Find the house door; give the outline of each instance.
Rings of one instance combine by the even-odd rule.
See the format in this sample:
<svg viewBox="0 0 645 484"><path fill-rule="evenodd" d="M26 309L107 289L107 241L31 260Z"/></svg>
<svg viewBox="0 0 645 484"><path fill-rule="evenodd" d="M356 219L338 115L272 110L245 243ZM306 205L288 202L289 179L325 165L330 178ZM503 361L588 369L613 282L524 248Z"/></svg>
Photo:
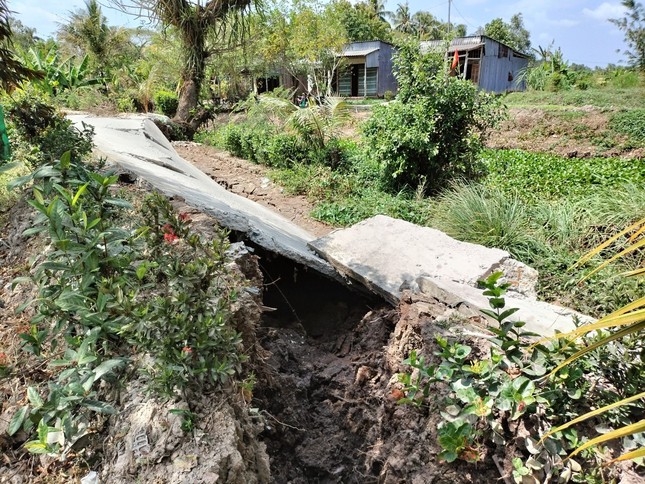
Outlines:
<svg viewBox="0 0 645 484"><path fill-rule="evenodd" d="M479 61L470 64L469 69L469 78L474 84L478 84L479 82L479 77L480 65Z"/></svg>
<svg viewBox="0 0 645 484"><path fill-rule="evenodd" d="M351 65L351 91L350 95L353 97L357 97L359 92L359 88L361 79L360 72L359 68L363 67L359 65Z"/></svg>

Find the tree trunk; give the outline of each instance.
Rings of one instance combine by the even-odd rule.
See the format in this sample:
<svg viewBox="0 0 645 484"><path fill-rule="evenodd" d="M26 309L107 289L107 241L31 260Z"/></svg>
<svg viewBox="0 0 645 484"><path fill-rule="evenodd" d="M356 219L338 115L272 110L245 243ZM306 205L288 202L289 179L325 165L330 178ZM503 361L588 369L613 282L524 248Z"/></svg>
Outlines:
<svg viewBox="0 0 645 484"><path fill-rule="evenodd" d="M198 105L202 79L190 78L184 78L180 91L178 107L174 120L179 123L190 123L192 116ZM198 76L190 76L194 78Z"/></svg>

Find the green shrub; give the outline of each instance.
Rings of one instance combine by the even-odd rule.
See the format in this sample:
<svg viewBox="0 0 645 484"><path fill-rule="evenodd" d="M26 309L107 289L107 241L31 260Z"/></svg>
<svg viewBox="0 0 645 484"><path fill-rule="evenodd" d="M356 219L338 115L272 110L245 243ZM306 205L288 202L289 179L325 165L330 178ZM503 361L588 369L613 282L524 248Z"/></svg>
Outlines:
<svg viewBox="0 0 645 484"><path fill-rule="evenodd" d="M92 146L93 127L84 125L79 131L63 114L59 112L42 97L31 92L24 92L9 99L7 103L7 114L15 129L16 133L26 141L37 148L39 154L29 160L34 164L40 164L46 161L52 161L61 157L66 151L70 151L73 159L78 160L92 151Z"/></svg>
<svg viewBox="0 0 645 484"><path fill-rule="evenodd" d="M127 113L132 112L136 112L136 111L133 99L128 95L117 98L117 109L121 112L125 112Z"/></svg>
<svg viewBox="0 0 645 484"><path fill-rule="evenodd" d="M389 101L393 100L395 98L395 94L393 91L389 90L388 90L384 92L384 100Z"/></svg>
<svg viewBox="0 0 645 484"><path fill-rule="evenodd" d="M293 135L285 133L279 133L269 138L267 141L264 154L266 158L260 162L269 166L280 168L286 168L298 163L305 161L307 155L307 151L302 145L297 137Z"/></svg>
<svg viewBox="0 0 645 484"><path fill-rule="evenodd" d="M156 109L161 112L166 116L173 117L176 113L178 107L179 101L177 94L173 92L167 91L158 91L154 96L154 104Z"/></svg>
<svg viewBox="0 0 645 484"><path fill-rule="evenodd" d="M501 115L501 104L491 95L481 92L472 82L445 75L444 59L433 54L421 54L417 44L404 44L400 49L396 62L399 93L395 102L375 107L372 116L363 124L363 131L368 148L382 168L382 181L384 186L395 191L405 188L415 188L423 183L429 192L437 191L453 178L475 178L483 173L478 157L486 130L496 124Z"/></svg>
<svg viewBox="0 0 645 484"><path fill-rule="evenodd" d="M217 138L219 146L228 151L233 155L239 157L243 156L242 149L242 140L243 134L240 126L232 123L229 123L219 130Z"/></svg>

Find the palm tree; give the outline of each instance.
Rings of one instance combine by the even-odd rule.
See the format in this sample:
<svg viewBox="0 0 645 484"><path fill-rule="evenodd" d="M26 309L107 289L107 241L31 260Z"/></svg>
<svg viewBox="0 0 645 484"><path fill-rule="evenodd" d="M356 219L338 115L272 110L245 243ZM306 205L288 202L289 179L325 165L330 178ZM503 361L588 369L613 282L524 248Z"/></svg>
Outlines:
<svg viewBox="0 0 645 484"><path fill-rule="evenodd" d="M415 29L418 35L421 40L438 40L442 39L445 33L445 29L444 24L430 13L425 11L418 11L412 17L412 21Z"/></svg>
<svg viewBox="0 0 645 484"><path fill-rule="evenodd" d="M0 64L3 68L0 68L0 88L9 92L16 88L22 81L37 78L42 78L43 74L27 68L20 62L15 57L11 49L11 30L9 20L9 12L6 0L0 0Z"/></svg>
<svg viewBox="0 0 645 484"><path fill-rule="evenodd" d="M165 27L172 27L176 29L184 54L180 84L179 105L174 120L195 131L206 115L205 111L197 113L199 95L205 76L206 61L213 54L237 41L240 35L248 28L246 18L250 8L260 0L124 0L108 0L123 12L139 17L146 15L152 20L159 22ZM215 37L214 42L206 42L210 38Z"/></svg>
<svg viewBox="0 0 645 484"><path fill-rule="evenodd" d="M71 14L66 23L62 24L58 31L58 39L64 48L81 57L88 55L94 70L103 76L114 63L114 57L117 49L122 50L130 41L130 33L127 29L108 26L106 19L97 0L85 0L85 9L79 9Z"/></svg>
<svg viewBox="0 0 645 484"><path fill-rule="evenodd" d="M385 3L383 0L367 0L366 3L369 11L373 14L374 18L378 18L380 20L384 22L388 21L387 19L392 17L392 12L386 10Z"/></svg>
<svg viewBox="0 0 645 484"><path fill-rule="evenodd" d="M411 34L415 33L415 24L412 18L408 2L404 4L398 4L396 12L393 17L393 29L400 32L404 33Z"/></svg>

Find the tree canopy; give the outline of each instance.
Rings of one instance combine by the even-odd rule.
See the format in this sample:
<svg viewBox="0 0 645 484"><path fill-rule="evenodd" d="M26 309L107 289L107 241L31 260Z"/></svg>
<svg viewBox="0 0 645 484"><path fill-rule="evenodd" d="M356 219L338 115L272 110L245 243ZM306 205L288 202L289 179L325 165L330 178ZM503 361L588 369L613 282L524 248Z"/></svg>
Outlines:
<svg viewBox="0 0 645 484"><path fill-rule="evenodd" d="M645 70L645 9L642 3L631 0L623 0L622 5L627 9L625 15L621 18L609 20L625 33L625 41L630 49L625 52L629 60L630 64L642 71Z"/></svg>
<svg viewBox="0 0 645 484"><path fill-rule="evenodd" d="M16 58L11 48L12 33L10 23L9 11L6 0L0 0L0 64L3 66L0 70L0 88L6 91L11 91L17 87L22 81L35 78L42 77L42 74L27 68Z"/></svg>
<svg viewBox="0 0 645 484"><path fill-rule="evenodd" d="M495 18L484 26L482 33L498 41L507 45L520 52L529 52L531 45L530 36L530 32L524 27L522 14L518 13L512 16L509 23L504 22L502 18Z"/></svg>

